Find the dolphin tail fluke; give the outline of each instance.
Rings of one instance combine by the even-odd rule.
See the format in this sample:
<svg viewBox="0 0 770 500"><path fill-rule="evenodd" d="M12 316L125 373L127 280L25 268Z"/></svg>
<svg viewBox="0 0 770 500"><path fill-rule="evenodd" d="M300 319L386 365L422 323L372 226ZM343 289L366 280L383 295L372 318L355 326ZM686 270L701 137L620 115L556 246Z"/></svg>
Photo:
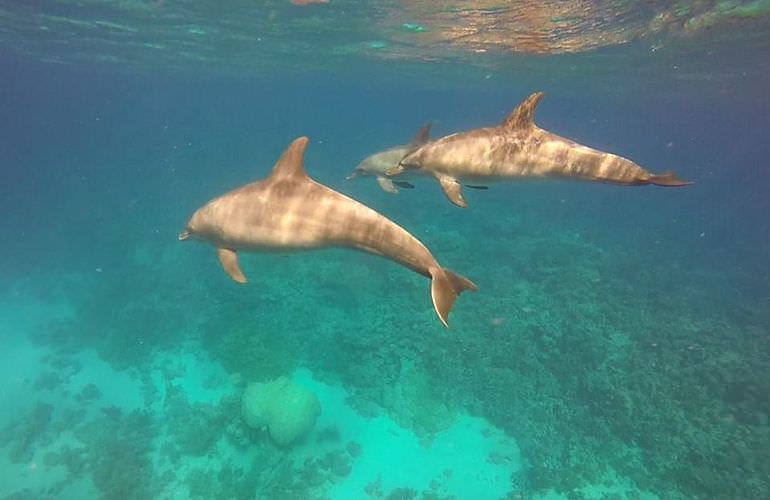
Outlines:
<svg viewBox="0 0 770 500"><path fill-rule="evenodd" d="M467 290L477 291L477 287L473 282L447 269L436 267L429 270L432 279L431 290L431 296L435 311L444 325L448 328L448 317L452 307L457 297L463 292Z"/></svg>
<svg viewBox="0 0 770 500"><path fill-rule="evenodd" d="M667 172L659 175L654 175L650 177L649 182L650 184L667 187L680 187L692 184L692 182L683 180L677 177L675 173L671 172Z"/></svg>

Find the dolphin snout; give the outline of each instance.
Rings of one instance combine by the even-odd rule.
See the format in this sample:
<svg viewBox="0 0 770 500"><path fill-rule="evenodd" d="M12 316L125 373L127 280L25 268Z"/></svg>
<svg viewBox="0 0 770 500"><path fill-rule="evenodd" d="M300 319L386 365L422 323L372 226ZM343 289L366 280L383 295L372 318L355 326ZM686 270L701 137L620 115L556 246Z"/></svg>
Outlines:
<svg viewBox="0 0 770 500"><path fill-rule="evenodd" d="M355 179L360 176L363 172L364 170L361 165L358 165L345 179L349 181Z"/></svg>

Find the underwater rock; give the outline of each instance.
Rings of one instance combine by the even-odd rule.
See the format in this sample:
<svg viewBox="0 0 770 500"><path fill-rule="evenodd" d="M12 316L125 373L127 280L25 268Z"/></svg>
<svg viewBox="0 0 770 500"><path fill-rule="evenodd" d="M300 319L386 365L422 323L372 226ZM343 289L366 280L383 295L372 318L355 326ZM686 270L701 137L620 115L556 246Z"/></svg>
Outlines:
<svg viewBox="0 0 770 500"><path fill-rule="evenodd" d="M381 497L383 493L382 490L382 481L381 476L378 476L376 480L371 482L367 484L364 488L365 493L370 496Z"/></svg>
<svg viewBox="0 0 770 500"><path fill-rule="evenodd" d="M46 372L37 377L33 386L36 391L49 390L54 390L65 382L57 373L53 372Z"/></svg>
<svg viewBox="0 0 770 500"><path fill-rule="evenodd" d="M362 452L362 448L360 444L354 441L352 441L347 444L346 449L351 456L355 458L356 457L360 456Z"/></svg>
<svg viewBox="0 0 770 500"><path fill-rule="evenodd" d="M332 452L327 453L320 462L321 468L332 473L335 476L343 478L349 475L352 469L351 463L349 458L345 452L341 450L337 450Z"/></svg>
<svg viewBox="0 0 770 500"><path fill-rule="evenodd" d="M88 402L95 400L101 397L101 392L95 384L89 384L84 386L77 398L79 401L83 401Z"/></svg>
<svg viewBox="0 0 770 500"><path fill-rule="evenodd" d="M335 427L326 427L317 431L317 436L316 441L320 443L323 442L338 442L340 439L340 435L339 430Z"/></svg>
<svg viewBox="0 0 770 500"><path fill-rule="evenodd" d="M304 463L302 468L299 473L300 480L312 487L316 487L320 486L326 482L326 479L320 467L318 462L310 458L307 458Z"/></svg>
<svg viewBox="0 0 770 500"><path fill-rule="evenodd" d="M25 489L17 491L3 498L3 500L35 500L39 498L38 494L26 487Z"/></svg>
<svg viewBox="0 0 770 500"><path fill-rule="evenodd" d="M352 471L352 467L349 461L340 455L336 455L333 463L332 472L337 476L341 478L347 477Z"/></svg>
<svg viewBox="0 0 770 500"><path fill-rule="evenodd" d="M417 495L417 491L409 488L396 488L387 495L387 500L410 500L414 499Z"/></svg>
<svg viewBox="0 0 770 500"><path fill-rule="evenodd" d="M273 381L265 383L253 383L247 386L242 398L242 408L241 413L244 420L249 426L256 429L267 428L273 441L280 446L288 446L311 430L321 410L320 404L315 394L304 388L293 383L287 377L280 377Z"/></svg>
<svg viewBox="0 0 770 500"><path fill-rule="evenodd" d="M114 405L111 405L106 407L101 408L101 412L107 417L111 419L116 420L120 419L122 415L122 410L118 407Z"/></svg>
<svg viewBox="0 0 770 500"><path fill-rule="evenodd" d="M43 457L43 462L46 467L62 466L66 468L69 476L77 478L82 477L88 471L88 457L85 448L73 448L67 445L63 445L58 451L48 453Z"/></svg>
<svg viewBox="0 0 770 500"><path fill-rule="evenodd" d="M7 432L14 436L8 455L11 463L25 463L31 461L34 455L35 445L44 440L44 437L52 418L53 412L53 405L42 403L38 403L28 416L17 424L13 424L7 429L3 431L3 435Z"/></svg>

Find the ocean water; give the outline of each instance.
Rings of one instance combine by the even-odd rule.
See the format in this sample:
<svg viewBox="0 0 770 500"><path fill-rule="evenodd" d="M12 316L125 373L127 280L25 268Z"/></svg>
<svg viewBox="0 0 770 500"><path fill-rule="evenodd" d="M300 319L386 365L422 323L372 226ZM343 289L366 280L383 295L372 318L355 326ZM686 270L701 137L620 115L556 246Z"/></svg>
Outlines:
<svg viewBox="0 0 770 500"><path fill-rule="evenodd" d="M64 0L0 3L0 499L457 499L770 499L770 383L770 6L767 1L621 2L298 1ZM347 249L239 254L248 284L236 285L222 270L212 245L176 239L193 212L216 195L266 176L290 141L304 135L310 138L304 165L310 177L380 212L425 243L441 264L473 280L480 290L458 298L447 330L431 307L429 280L384 258ZM468 209L449 204L435 179L419 179L395 195L383 192L372 178L345 179L367 155L410 141L422 124L431 122L433 137L498 123L522 100L537 90L546 94L535 115L538 126L578 142L632 159L653 172L673 171L695 184L683 188L631 187L553 179L523 180L464 190ZM278 381L302 393L290 404L284 388L269 395L281 407L252 428L243 417L246 387ZM311 421L290 444L278 444L277 427L304 419Z"/></svg>

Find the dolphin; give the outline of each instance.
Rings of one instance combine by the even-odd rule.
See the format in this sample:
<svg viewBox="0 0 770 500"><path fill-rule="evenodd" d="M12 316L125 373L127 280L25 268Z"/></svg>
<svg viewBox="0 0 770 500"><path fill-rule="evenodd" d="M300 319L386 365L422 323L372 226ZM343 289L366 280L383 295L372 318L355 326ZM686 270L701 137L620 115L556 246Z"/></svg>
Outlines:
<svg viewBox="0 0 770 500"><path fill-rule="evenodd" d="M369 156L359 163L347 178L347 180L352 180L360 176L374 176L382 190L395 195L398 191L397 186L408 189L415 187L403 176L397 180L386 178L385 173L390 169L398 166L400 160L408 153L427 143L429 140L430 129L431 125L427 124L421 127L417 134L409 144L396 146ZM415 173L420 174L416 170Z"/></svg>
<svg viewBox="0 0 770 500"><path fill-rule="evenodd" d="M478 290L473 282L441 266L427 248L414 236L384 216L364 205L311 179L306 173L303 166L304 154L309 141L308 137L299 137L291 143L276 163L271 174L264 180L250 183L211 200L194 213L179 236L179 240L197 239L208 242L216 248L221 264L228 275L237 283L246 283L246 278L239 265L237 251L267 251L303 250L335 246L357 249L387 258L431 279L431 296L434 308L441 322L448 327L448 316L457 297L465 290Z"/></svg>
<svg viewBox="0 0 770 500"><path fill-rule="evenodd" d="M468 206L461 191L461 181L483 184L523 177L555 177L588 180L623 185L685 186L692 183L680 179L672 172L657 174L651 173L630 160L614 154L593 149L539 128L534 122L535 109L545 94L539 92L531 95L515 108L505 120L497 126L474 129L449 135L426 144L409 153L400 161L399 166L389 169L385 174L391 177L413 170L423 171L436 177L448 199L457 206L464 207Z"/></svg>

